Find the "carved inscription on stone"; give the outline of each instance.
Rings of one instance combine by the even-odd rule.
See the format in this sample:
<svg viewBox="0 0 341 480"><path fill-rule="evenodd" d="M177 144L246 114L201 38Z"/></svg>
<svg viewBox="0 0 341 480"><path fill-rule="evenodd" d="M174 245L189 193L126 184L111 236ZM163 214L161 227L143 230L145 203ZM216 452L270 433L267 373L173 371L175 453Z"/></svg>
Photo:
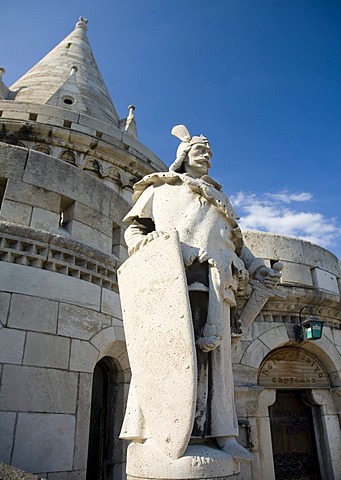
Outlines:
<svg viewBox="0 0 341 480"><path fill-rule="evenodd" d="M287 388L291 389L298 388L329 388L330 386L328 375L320 362L313 356L309 353L303 350L295 348L284 348L274 352L265 360L260 369L259 378L259 385L271 388Z"/></svg>

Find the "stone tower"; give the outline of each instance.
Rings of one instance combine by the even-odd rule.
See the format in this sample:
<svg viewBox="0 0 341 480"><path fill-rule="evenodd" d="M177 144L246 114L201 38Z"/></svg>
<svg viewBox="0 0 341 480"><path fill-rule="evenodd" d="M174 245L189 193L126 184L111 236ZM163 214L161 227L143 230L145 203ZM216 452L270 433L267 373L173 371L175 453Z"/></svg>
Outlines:
<svg viewBox="0 0 341 480"><path fill-rule="evenodd" d="M75 472L73 478L85 478L88 456L92 467L105 471L106 478L121 476L122 450L118 435L121 422L125 391L124 386L129 380L116 278L116 267L127 255L123 242L121 220L130 207L132 184L141 176L165 168L162 162L138 140L133 106L129 107L128 117L120 119L96 63L87 35L87 20L80 18L74 30L26 74L9 88L0 80L0 360L1 391L0 396L0 461L51 479L66 478L64 472ZM96 364L94 409L91 416L91 400L94 368ZM91 439L88 455L89 431Z"/></svg>

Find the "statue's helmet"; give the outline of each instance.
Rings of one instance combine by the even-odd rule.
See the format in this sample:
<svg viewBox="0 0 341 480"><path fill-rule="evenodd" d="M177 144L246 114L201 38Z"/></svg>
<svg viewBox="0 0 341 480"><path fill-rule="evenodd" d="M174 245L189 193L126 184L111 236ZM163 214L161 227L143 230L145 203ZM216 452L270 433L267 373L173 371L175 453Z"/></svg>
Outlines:
<svg viewBox="0 0 341 480"><path fill-rule="evenodd" d="M212 152L207 138L202 135L198 136L191 136L187 128L183 125L176 125L171 129L171 134L182 140L177 150L176 158L169 168L170 171L181 172L183 164L192 146L198 144L202 144L206 146L209 150L212 156Z"/></svg>

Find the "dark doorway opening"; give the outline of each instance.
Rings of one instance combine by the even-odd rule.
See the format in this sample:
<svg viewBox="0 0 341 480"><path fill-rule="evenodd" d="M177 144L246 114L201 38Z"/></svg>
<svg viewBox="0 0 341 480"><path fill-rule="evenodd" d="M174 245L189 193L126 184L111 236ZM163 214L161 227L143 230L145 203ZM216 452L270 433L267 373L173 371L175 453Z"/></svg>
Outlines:
<svg viewBox="0 0 341 480"><path fill-rule="evenodd" d="M113 477L114 461L114 430L115 408L117 393L117 370L113 360L109 357L103 357L96 365L94 370L91 407L87 469L87 480L111 480Z"/></svg>
<svg viewBox="0 0 341 480"><path fill-rule="evenodd" d="M271 428L271 432L275 472L275 476L276 480L287 479L320 480L321 479L312 414L312 408L304 402L304 391L300 390L277 390L276 401L269 409Z"/></svg>

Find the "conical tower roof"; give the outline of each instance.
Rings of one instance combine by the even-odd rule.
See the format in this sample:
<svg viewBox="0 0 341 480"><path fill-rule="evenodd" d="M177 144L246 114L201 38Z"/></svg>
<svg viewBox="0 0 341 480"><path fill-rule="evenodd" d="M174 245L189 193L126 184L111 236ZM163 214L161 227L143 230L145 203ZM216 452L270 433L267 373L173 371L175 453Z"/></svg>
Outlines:
<svg viewBox="0 0 341 480"><path fill-rule="evenodd" d="M86 34L88 21L81 16L73 31L39 62L10 87L12 100L31 103L55 105L88 115L102 121L119 125L119 118L94 57L93 52Z"/></svg>

